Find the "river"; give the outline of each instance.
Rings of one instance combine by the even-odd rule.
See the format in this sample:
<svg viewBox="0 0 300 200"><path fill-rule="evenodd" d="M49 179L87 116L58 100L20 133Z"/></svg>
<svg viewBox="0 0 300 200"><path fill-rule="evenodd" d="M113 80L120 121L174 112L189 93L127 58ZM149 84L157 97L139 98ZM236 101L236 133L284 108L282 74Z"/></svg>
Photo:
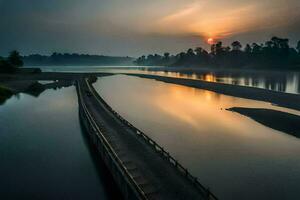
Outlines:
<svg viewBox="0 0 300 200"><path fill-rule="evenodd" d="M62 89L46 91L36 98L25 94L21 94L10 99L3 105L0 106L0 156L1 160L0 169L0 199L101 199L105 200L112 199L119 197L114 185L111 182L111 177L107 175L108 171L92 149L80 126L79 119L77 97L75 87L71 87Z"/></svg>
<svg viewBox="0 0 300 200"><path fill-rule="evenodd" d="M157 81L122 75L113 76L100 78L94 85L97 90L104 99L118 112L126 119L139 128L164 147L196 176L203 184L208 186L220 199L300 199L299 187L300 181L300 139L264 126L245 116L225 110L233 106L263 108L268 108L300 115L299 111L278 107L264 102L232 97L204 90L164 83Z"/></svg>
<svg viewBox="0 0 300 200"><path fill-rule="evenodd" d="M208 69L194 68L190 69L188 68L156 67L154 66L150 67L128 66L57 66L41 66L42 71L49 72L97 72L120 73L131 73L152 74L162 76L200 80L229 84L260 88L282 92L298 94L300 93L300 73L296 71L271 71L253 70L229 69L225 70L219 69Z"/></svg>

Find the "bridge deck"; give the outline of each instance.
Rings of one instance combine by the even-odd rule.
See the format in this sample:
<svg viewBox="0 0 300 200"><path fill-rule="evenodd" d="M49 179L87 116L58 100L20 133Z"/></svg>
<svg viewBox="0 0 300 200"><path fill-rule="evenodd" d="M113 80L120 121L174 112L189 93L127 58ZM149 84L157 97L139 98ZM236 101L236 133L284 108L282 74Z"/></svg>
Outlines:
<svg viewBox="0 0 300 200"><path fill-rule="evenodd" d="M202 191L195 187L194 184L181 173L164 158L161 156L148 144L131 129L113 114L94 92L95 92L88 82L83 80L79 82L79 88L86 107L103 134L121 160L124 166L127 168L134 180L147 196L147 199L194 199L208 199L206 191Z"/></svg>

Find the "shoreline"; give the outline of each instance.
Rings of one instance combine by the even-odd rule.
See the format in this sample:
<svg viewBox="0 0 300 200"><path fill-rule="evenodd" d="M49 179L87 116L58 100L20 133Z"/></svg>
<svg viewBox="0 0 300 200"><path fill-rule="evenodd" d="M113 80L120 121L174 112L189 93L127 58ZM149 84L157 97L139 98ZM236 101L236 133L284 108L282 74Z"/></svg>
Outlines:
<svg viewBox="0 0 300 200"><path fill-rule="evenodd" d="M180 78L167 77L161 76L144 74L124 73L79 73L57 72L40 72L42 73L30 74L24 74L20 73L14 74L0 74L0 84L12 90L18 92L24 92L24 82L31 82L39 80L66 81L73 81L92 76L100 77L121 74L143 78L146 78L164 82L202 89L222 94L236 97L268 102L279 106L297 110L300 111L300 95L296 94L287 93L279 92L258 88L244 86L225 84L224 83L210 82L199 80ZM9 83L13 83L14 87L11 88L6 86Z"/></svg>
<svg viewBox="0 0 300 200"><path fill-rule="evenodd" d="M300 73L300 70L290 69L272 69L272 70L264 68L260 69L250 68L226 68L206 67L194 67L192 66L188 67L184 67L164 66L160 66L154 68L150 67L146 67L148 71L157 71L174 72L190 74L196 73L206 73L210 72L217 73L221 72L222 73L249 73L264 73L279 74L283 72L288 73Z"/></svg>
<svg viewBox="0 0 300 200"><path fill-rule="evenodd" d="M250 118L255 121L263 125L278 131L280 131L296 137L300 139L300 116L270 109L255 108L237 107L231 107L233 108L225 109L232 112L235 112Z"/></svg>
<svg viewBox="0 0 300 200"><path fill-rule="evenodd" d="M26 73L4 74L0 74L0 105L3 104L14 95L21 93L28 94L37 97L43 92L48 89L53 89L63 87L68 87L73 85L74 81L81 79L85 77L94 76L100 77L102 76L111 75L104 73L68 73L46 72L39 73ZM48 83L44 84L37 82L39 81L53 81L52 83Z"/></svg>

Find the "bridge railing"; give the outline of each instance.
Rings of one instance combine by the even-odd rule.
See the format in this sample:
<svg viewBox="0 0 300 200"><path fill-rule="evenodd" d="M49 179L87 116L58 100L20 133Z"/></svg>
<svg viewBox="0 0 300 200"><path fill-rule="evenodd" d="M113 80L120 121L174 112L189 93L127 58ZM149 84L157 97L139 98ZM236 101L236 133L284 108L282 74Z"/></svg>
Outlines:
<svg viewBox="0 0 300 200"><path fill-rule="evenodd" d="M162 147L158 144L152 139L143 132L134 126L129 122L125 119L118 113L108 104L106 102L98 93L93 86L92 87L87 79L86 82L90 90L97 98L103 104L104 104L107 109L112 113L124 124L129 128L133 130L136 134L145 140L148 144L154 148L154 150L158 152L164 158L187 178L192 182L194 186L204 193L208 200L217 200L217 197L207 188L201 184L197 177L194 177L188 170L188 169L181 165L176 159L171 156L169 152L168 152Z"/></svg>
<svg viewBox="0 0 300 200"><path fill-rule="evenodd" d="M121 160L116 153L113 148L107 140L89 112L82 98L82 94L81 92L80 85L77 81L78 93L78 95L80 100L79 105L82 110L84 113L88 122L91 126L91 127L96 134L96 135L103 145L104 148L106 152L108 152L115 164L122 172L122 174L126 177L130 184L138 194L139 199L146 200L148 199L145 192L142 189L137 183L127 169L123 164Z"/></svg>

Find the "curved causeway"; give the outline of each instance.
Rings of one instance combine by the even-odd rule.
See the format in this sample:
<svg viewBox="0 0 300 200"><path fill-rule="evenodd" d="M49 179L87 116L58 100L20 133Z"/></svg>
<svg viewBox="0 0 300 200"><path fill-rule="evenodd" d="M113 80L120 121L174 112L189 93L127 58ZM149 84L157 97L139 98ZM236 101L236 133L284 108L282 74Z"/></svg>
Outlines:
<svg viewBox="0 0 300 200"><path fill-rule="evenodd" d="M98 152L106 164L125 199L162 199L166 200L171 199L173 200L178 199L216 199L216 197L204 187L184 168L161 147L147 136L134 127L110 108L86 79L81 79L76 85L79 102L80 118Z"/></svg>

